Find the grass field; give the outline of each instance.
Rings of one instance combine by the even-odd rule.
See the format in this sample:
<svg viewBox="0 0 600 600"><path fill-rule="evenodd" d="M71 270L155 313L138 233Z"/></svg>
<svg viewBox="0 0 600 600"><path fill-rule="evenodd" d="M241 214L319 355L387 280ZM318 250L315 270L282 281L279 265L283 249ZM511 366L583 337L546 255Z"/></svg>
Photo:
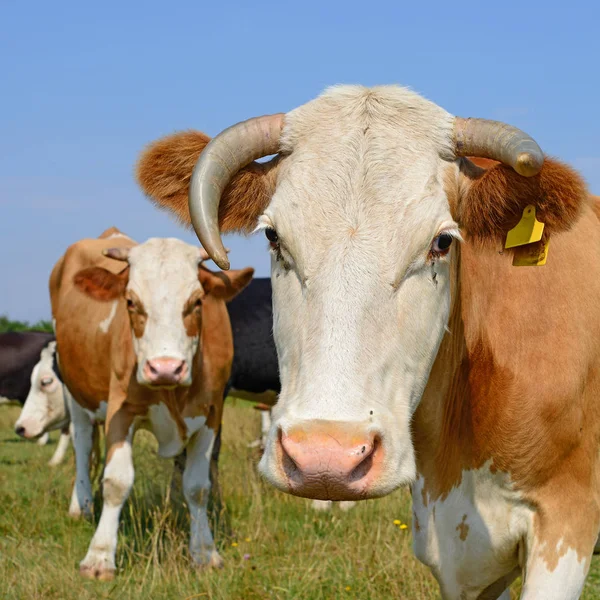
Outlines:
<svg viewBox="0 0 600 600"><path fill-rule="evenodd" d="M256 472L256 453L245 445L259 435L259 415L240 400L226 407L220 478L228 518L221 518L222 529L230 529L216 540L227 566L220 571L196 571L189 563L187 549L189 516L179 497L169 497L172 462L157 458L153 438L143 431L137 435L134 447L136 478L134 491L123 511L117 556L117 576L113 582L102 583L83 580L78 573L78 564L84 555L95 528L92 523L68 519L67 506L75 470L72 449L64 465L52 469L46 465L56 445L41 447L18 439L11 431L19 409L11 407L0 408L0 599L69 599L236 599L291 598L306 599L385 599L390 598L423 599L439 598L438 587L426 568L412 557L410 531L393 524L396 519L410 524L410 497L404 489L380 500L363 502L346 514L337 509L330 513L314 513L308 501L281 494L262 482ZM583 598L600 599L600 564L595 557ZM518 582L512 594L517 598Z"/></svg>

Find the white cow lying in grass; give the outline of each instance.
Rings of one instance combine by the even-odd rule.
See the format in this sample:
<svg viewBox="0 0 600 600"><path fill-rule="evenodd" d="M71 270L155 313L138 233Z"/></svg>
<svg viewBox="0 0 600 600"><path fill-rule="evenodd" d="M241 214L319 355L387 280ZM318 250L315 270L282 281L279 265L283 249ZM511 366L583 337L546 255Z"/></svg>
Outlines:
<svg viewBox="0 0 600 600"><path fill-rule="evenodd" d="M64 459L69 445L70 435L70 416L67 404L67 396L68 392L60 377L58 370L56 356L56 342L52 341L42 349L39 362L34 367L31 374L31 387L18 419L15 424L15 432L22 437L29 439L39 439L47 435L49 431L60 429L61 433L55 453L49 462L51 466L59 465Z"/></svg>

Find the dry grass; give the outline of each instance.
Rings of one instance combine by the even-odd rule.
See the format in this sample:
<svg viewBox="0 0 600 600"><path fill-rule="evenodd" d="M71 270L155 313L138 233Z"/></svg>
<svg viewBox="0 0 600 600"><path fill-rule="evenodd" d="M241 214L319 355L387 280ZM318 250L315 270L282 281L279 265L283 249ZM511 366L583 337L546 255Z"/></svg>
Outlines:
<svg viewBox="0 0 600 600"><path fill-rule="evenodd" d="M241 401L226 408L220 482L227 509L226 517L221 518L218 545L227 565L221 571L196 571L190 565L187 552L188 515L179 498L168 498L172 464L156 457L154 438L141 431L135 442L136 481L134 491L123 512L117 557L118 575L112 583L101 583L82 580L76 571L94 531L93 524L67 518L67 506L74 470L72 451L65 465L52 469L45 465L55 446L40 447L17 439L10 428L18 412L14 407L0 410L0 599L74 599L103 598L202 599L252 599L275 598L323 599L346 598L374 599L391 598L422 599L440 598L437 586L430 573L412 557L409 529L401 530L393 520L410 521L410 497L402 490L384 499L361 503L350 512L315 513L308 502L279 493L263 483L256 473L256 454L245 445L259 434L258 414ZM600 598L597 592L597 565L594 559L592 578L586 589L585 599Z"/></svg>

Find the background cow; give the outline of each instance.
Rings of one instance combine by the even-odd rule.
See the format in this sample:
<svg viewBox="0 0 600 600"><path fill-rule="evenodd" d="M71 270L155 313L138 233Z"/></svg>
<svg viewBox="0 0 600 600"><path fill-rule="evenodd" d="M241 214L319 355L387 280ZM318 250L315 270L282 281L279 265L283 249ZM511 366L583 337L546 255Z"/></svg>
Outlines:
<svg viewBox="0 0 600 600"><path fill-rule="evenodd" d="M15 401L23 405L28 396L31 386L31 379L34 366L38 363L42 349L54 339L54 334L43 332L29 331L27 332L8 332L0 334L0 404ZM68 430L61 433L58 447L50 461L52 465L58 464L62 459L68 443ZM47 443L49 438L47 432L42 432L37 439L39 446Z"/></svg>
<svg viewBox="0 0 600 600"><path fill-rule="evenodd" d="M139 245L120 233L109 238L83 240L71 246L54 267L50 280L50 292L62 373L75 401L71 411L75 432L77 476L70 512L90 512L92 500L87 464L91 447L90 435L91 421L106 414L106 462L103 480L103 509L97 529L79 571L86 577L111 579L115 570L115 555L120 512L133 484L132 439L136 427L149 428L158 440L160 457L175 457L187 445L188 458L183 478L184 493L191 515L190 552L195 564L219 566L222 561L215 548L206 513L206 504L210 487L209 463L216 430L221 422L224 390L230 374L233 351L230 323L225 304L249 283L254 270L246 269L225 274L211 272L201 264L206 255L201 249L174 239L151 239Z"/></svg>
<svg viewBox="0 0 600 600"><path fill-rule="evenodd" d="M70 441L70 420L69 409L67 405L67 392L61 379L56 356L56 341L51 341L42 349L39 362L33 367L30 377L30 389L20 414L15 424L15 432L22 437L29 439L36 439L48 432L59 429L61 433L55 453L49 462L51 466L59 465L64 459Z"/></svg>
<svg viewBox="0 0 600 600"><path fill-rule="evenodd" d="M229 128L211 142L202 134L187 132L159 141L142 156L137 176L146 193L195 227L205 248L222 269L228 266L219 231L262 229L271 245L275 332L282 386L261 468L266 478L280 489L297 495L329 499L367 498L385 495L403 483L413 483L415 551L438 578L444 598L497 598L522 570L525 575L522 599L576 599L581 592L600 525L600 408L600 312L596 300L600 295L600 225L582 179L569 168L545 157L532 138L504 123L455 117L409 90L396 87L339 86L292 112L253 119ZM545 228L541 239L521 236L522 248L504 250L507 233L534 210ZM468 155L500 161L485 167L467 160ZM278 153L268 163L252 163L254 159ZM546 266L515 269L515 264Z"/></svg>

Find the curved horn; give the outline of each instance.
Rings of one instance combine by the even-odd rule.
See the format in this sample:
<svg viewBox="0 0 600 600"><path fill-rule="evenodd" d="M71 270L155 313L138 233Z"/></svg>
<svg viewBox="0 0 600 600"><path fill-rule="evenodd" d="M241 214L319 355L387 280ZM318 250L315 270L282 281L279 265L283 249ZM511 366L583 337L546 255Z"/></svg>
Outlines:
<svg viewBox="0 0 600 600"><path fill-rule="evenodd" d="M192 224L200 241L216 264L223 270L229 269L230 264L221 240L218 219L218 209L222 194L228 184L238 171L256 159L278 152L280 136L283 124L283 114L275 114L251 119L232 126L222 132L210 141L198 159L191 178L189 192L189 208Z"/></svg>
<svg viewBox="0 0 600 600"><path fill-rule="evenodd" d="M131 248L125 247L117 247L113 248L102 249L102 253L103 255L109 258L121 261L128 261L129 253Z"/></svg>
<svg viewBox="0 0 600 600"><path fill-rule="evenodd" d="M203 248L201 246L200 251L200 263L210 259L211 258L207 251ZM230 251L230 248L224 248L225 251L228 255Z"/></svg>
<svg viewBox="0 0 600 600"><path fill-rule="evenodd" d="M544 159L543 152L535 141L525 133L517 128L501 122L482 119L465 118L455 117L455 152L457 156L472 156L493 159L510 166L519 174L526 177L530 177L539 173L542 167Z"/></svg>

